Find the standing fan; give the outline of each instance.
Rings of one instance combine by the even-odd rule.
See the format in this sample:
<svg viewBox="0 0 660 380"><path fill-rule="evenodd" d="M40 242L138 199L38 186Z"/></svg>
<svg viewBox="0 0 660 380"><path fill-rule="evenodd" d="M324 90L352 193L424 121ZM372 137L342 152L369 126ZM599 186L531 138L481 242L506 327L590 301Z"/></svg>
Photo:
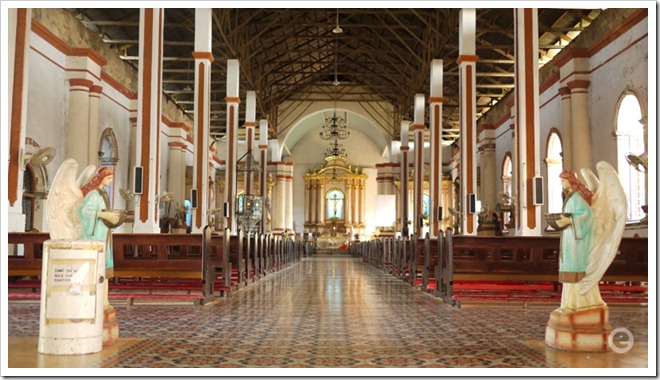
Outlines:
<svg viewBox="0 0 660 380"><path fill-rule="evenodd" d="M36 151L28 153L24 153L23 158L23 170L28 165L34 168L36 168L42 165L45 166L49 164L54 158L56 151L54 147L50 146L45 146L37 149Z"/></svg>

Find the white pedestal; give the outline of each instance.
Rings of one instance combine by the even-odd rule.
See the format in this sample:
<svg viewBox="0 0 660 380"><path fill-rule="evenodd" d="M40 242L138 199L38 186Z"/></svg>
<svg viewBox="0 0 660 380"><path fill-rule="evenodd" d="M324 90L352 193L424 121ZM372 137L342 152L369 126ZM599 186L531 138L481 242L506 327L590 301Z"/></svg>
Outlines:
<svg viewBox="0 0 660 380"><path fill-rule="evenodd" d="M98 352L102 350L105 266L104 242L92 240L49 240L44 243L42 271L40 321L38 352L44 354L67 355L82 354Z"/></svg>

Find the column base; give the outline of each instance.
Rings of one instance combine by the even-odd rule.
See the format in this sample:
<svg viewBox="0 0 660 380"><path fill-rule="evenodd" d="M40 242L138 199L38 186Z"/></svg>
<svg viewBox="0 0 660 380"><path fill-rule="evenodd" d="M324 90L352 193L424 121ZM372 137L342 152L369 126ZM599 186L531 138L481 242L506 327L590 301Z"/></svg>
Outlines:
<svg viewBox="0 0 660 380"><path fill-rule="evenodd" d="M111 306L104 307L103 332L103 346L104 348L112 345L118 342L119 338L119 333L118 322L115 309Z"/></svg>
<svg viewBox="0 0 660 380"><path fill-rule="evenodd" d="M604 352L609 351L608 338L612 329L609 323L609 310L607 306L602 306L576 311L564 311L556 310L551 313L549 321L546 327L545 342L550 347L561 350L569 351L592 352Z"/></svg>

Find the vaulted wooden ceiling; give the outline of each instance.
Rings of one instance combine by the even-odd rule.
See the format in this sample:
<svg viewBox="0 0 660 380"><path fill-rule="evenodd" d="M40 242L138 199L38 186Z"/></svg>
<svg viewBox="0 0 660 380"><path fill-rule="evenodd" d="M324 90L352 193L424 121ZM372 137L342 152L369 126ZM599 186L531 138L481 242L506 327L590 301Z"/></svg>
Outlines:
<svg viewBox="0 0 660 380"><path fill-rule="evenodd" d="M278 108L286 101L386 101L393 105L395 119L412 119L413 101L415 93L429 94L429 74L431 59L442 59L444 64L443 93L443 124L449 128L444 137L447 141L458 138L458 100L459 92L458 63L458 8L379 9L279 9L215 8L213 12L213 57L211 88L211 135L221 136L225 133L226 59L239 59L241 67L241 99L249 89L257 92L257 119L268 118L273 128ZM514 11L510 8L477 9L477 103L478 118L510 91L514 83ZM192 53L194 49L194 9L166 9L165 10L164 35L163 92L192 116L194 76ZM68 10L102 37L123 59L138 67L139 8L76 8ZM544 64L567 45L601 13L600 9L567 9L539 8L539 63ZM342 29L342 33L332 33L337 26ZM340 85L332 86L336 77Z"/></svg>

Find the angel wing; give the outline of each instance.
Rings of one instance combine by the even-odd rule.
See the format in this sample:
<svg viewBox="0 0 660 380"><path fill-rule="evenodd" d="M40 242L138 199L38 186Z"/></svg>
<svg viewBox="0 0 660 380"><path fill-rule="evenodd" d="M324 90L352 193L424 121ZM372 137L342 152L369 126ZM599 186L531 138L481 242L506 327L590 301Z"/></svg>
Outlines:
<svg viewBox="0 0 660 380"><path fill-rule="evenodd" d="M588 189L594 193L596 193L599 185L599 181L598 177L594 174L592 170L588 168L581 168L580 172L585 180Z"/></svg>
<svg viewBox="0 0 660 380"><path fill-rule="evenodd" d="M83 171L80 175L77 180L77 185L80 189L81 188L88 183L91 178L95 175L96 171L96 167L93 165L88 165Z"/></svg>
<svg viewBox="0 0 660 380"><path fill-rule="evenodd" d="M616 171L609 163L602 161L597 164L598 175L600 182L592 200L592 221L593 245L590 251L585 277L581 281L579 287L579 294L584 295L597 285L616 255L625 227L627 215L627 198Z"/></svg>
<svg viewBox="0 0 660 380"><path fill-rule="evenodd" d="M72 240L80 238L82 231L82 226L77 211L79 206L83 199L82 193L76 179L78 165L76 161L72 159L67 159L62 164L58 170L53 180L48 196L48 200L46 208L46 217L50 232L51 239L68 239Z"/></svg>

